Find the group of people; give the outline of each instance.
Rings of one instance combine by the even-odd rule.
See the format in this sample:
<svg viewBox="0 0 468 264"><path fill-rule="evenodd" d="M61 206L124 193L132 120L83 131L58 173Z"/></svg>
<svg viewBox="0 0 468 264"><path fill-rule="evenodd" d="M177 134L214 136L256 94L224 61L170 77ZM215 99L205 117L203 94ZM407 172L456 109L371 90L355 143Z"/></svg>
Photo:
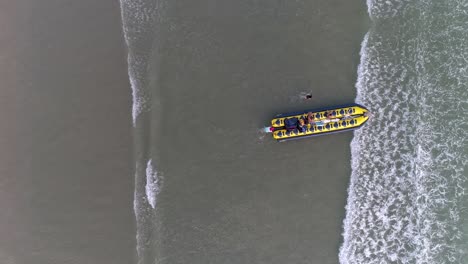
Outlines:
<svg viewBox="0 0 468 264"><path fill-rule="evenodd" d="M314 125L322 126L328 123L333 122L337 122L341 120L345 120L353 118L350 113L346 113L340 118L336 118L336 113L335 111L327 110L326 113L326 119L322 120L316 120L314 113L310 112L307 113L307 118L303 117L299 118L297 125L298 130L304 133L307 129L307 124ZM303 95L305 100L309 100L312 99L312 95L313 94L310 93ZM363 115L366 116L370 116L370 112L364 112Z"/></svg>
<svg viewBox="0 0 468 264"><path fill-rule="evenodd" d="M304 117L299 118L298 127L298 128L301 132L305 132L307 128L307 124L311 124L312 125L316 124L315 117L315 115L311 112L310 111L307 115L307 118L302 118Z"/></svg>
<svg viewBox="0 0 468 264"><path fill-rule="evenodd" d="M316 125L323 125L327 123L340 121L341 120L345 120L351 118L351 114L347 113L340 119L341 118L335 118L336 114L337 113L329 110L326 113L326 119L318 121L315 120L315 116L314 113L310 112L307 113L307 118L303 118L303 117L299 118L298 124L298 128L301 132L305 132L307 128L307 124Z"/></svg>

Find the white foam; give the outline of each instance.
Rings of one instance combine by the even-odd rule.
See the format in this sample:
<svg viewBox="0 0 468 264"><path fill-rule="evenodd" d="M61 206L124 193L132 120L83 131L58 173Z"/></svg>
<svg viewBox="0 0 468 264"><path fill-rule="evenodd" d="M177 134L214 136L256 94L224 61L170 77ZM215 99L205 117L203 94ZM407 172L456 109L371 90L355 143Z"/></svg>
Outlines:
<svg viewBox="0 0 468 264"><path fill-rule="evenodd" d="M122 23L125 41L127 46L128 54L127 58L129 79L132 92L132 116L133 126L136 126L138 118L145 112L150 110L151 98L149 83L148 69L149 61L151 57L155 36L156 21L159 1L135 0L120 0ZM154 223L155 210L150 209L157 207L157 196L160 190L161 178L156 171L150 159L148 160L145 168L145 159L136 161L134 204L134 211L136 219L136 247L138 258L138 263L149 263L154 260L155 254L153 244L155 224ZM142 133L135 129L135 136L138 141L143 140ZM144 151L137 147L136 152L140 153Z"/></svg>
<svg viewBox="0 0 468 264"><path fill-rule="evenodd" d="M154 210L156 208L157 200L157 195L159 194L162 182L162 178L158 173L154 167L153 166L151 158L147 163L146 172L146 184L145 189L147 200L150 205Z"/></svg>
<svg viewBox="0 0 468 264"><path fill-rule="evenodd" d="M424 43L424 38L445 42L445 46L455 45L462 59L468 56L468 47L455 32L449 36L413 36L419 40L413 42L410 35L392 36L375 31L366 35L361 46L361 60L358 68L357 93L356 101L370 108L373 118L361 129L356 131L351 144L352 158L352 171L346 209L346 217L343 224L343 243L339 255L340 263L459 263L467 251L459 246L463 235L460 226L460 200L466 198L466 180L463 170L467 163L466 134L462 128L468 124L468 117L461 114L467 111L466 105L447 104L447 100L456 102L468 96L465 73L468 67L465 63L461 71L457 53L431 52L429 44ZM392 37L410 40L396 48L388 44L393 41ZM439 82L453 77L453 88L441 87ZM443 64L432 63L427 67L428 61L437 61L442 59ZM428 31L423 34L433 34Z"/></svg>
<svg viewBox="0 0 468 264"><path fill-rule="evenodd" d="M142 78L146 78L139 75L138 71L143 69L147 65L140 66L137 59L133 58L133 55L129 54L128 56L129 72L129 78L132 91L132 117L133 125L135 126L138 116L142 113L145 108L147 99L142 92Z"/></svg>
<svg viewBox="0 0 468 264"><path fill-rule="evenodd" d="M413 2L410 0L367 0L368 13L371 18L374 19L390 18L402 13L407 4Z"/></svg>
<svg viewBox="0 0 468 264"><path fill-rule="evenodd" d="M132 94L132 118L134 127L139 115L143 112L149 110L149 102L150 98L147 83L148 77L147 75L148 61L150 57L152 46L152 42L154 38L153 33L153 29L156 19L157 3L152 1L136 0L120 0L122 22L125 40L128 50L128 55L127 59L128 65L128 72Z"/></svg>

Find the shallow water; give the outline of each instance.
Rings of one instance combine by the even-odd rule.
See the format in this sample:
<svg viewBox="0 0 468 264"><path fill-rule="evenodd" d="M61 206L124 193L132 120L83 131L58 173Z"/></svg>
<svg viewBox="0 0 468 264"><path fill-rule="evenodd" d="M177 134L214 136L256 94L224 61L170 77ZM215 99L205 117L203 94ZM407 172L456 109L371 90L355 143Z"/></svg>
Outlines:
<svg viewBox="0 0 468 264"><path fill-rule="evenodd" d="M276 113L350 102L355 96L355 74L359 60L359 45L366 28L366 14L362 3L350 1L345 4L332 1L296 2L220 1L174 1L168 2L122 1L123 19L129 51L129 71L134 97L136 177L135 210L137 221L137 247L140 263L278 263L308 263L312 259L325 263L336 263L349 173L349 144L352 133L282 144L275 142L261 130ZM148 193L149 178L163 183L157 187L160 194ZM149 159L157 177L147 177L146 169ZM313 92L313 100L303 100L304 95Z"/></svg>
<svg viewBox="0 0 468 264"><path fill-rule="evenodd" d="M466 63L468 58L466 1L369 1L366 8L372 22L367 26L361 3L338 4L330 1L267 3L253 1L192 3L187 1L164 2L122 1L122 12L129 53L129 73L134 95L133 107L136 168L135 212L137 217L137 246L140 263L186 263L189 259L193 263L306 263L312 260L324 263L343 263L462 263L466 256L466 198L467 121L463 113L467 110ZM348 150L350 133L279 145L259 131L273 114L280 112L353 101L357 91L355 101L370 108L374 117L364 128L356 132ZM343 218L343 243L338 253L338 222ZM351 174L345 217L342 209L344 190ZM304 101L300 98L311 91L315 97L310 101ZM359 68L357 59L358 41L362 41ZM352 88L357 73L356 91ZM362 40L365 26L369 31Z"/></svg>

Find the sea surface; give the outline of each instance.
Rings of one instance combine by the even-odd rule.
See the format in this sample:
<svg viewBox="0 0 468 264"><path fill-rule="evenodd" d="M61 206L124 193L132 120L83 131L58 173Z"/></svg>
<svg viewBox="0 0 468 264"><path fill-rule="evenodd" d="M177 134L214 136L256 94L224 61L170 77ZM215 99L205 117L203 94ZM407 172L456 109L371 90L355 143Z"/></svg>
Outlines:
<svg viewBox="0 0 468 264"><path fill-rule="evenodd" d="M135 247L133 197L132 129L130 108L132 104L128 75L119 3L112 0L75 0L7 1L0 3L0 121L0 264L30 264L75 263L126 264L135 262Z"/></svg>
<svg viewBox="0 0 468 264"><path fill-rule="evenodd" d="M122 23L128 50L129 77L133 95L132 107L135 174L134 210L137 224L137 247L138 263L467 263L468 233L467 131L468 89L468 1L443 1L433 0L411 1L342 1L178 1L121 0ZM370 109L373 118L362 128L356 132L278 144L260 130L275 113L352 102L363 104ZM313 100L305 101L301 98L308 93L313 93Z"/></svg>

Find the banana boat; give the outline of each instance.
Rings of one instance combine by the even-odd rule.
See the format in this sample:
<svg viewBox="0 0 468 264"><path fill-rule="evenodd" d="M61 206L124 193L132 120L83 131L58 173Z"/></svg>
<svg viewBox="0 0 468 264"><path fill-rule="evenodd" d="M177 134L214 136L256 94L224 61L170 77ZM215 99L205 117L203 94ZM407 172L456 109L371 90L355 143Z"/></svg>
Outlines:
<svg viewBox="0 0 468 264"><path fill-rule="evenodd" d="M285 114L280 114L271 120L271 126L264 128L266 132L272 132L273 138L279 141L284 141L329 134L343 132L359 128L365 124L369 118L370 112L364 106L357 104L350 104L346 105L343 105L303 111Z"/></svg>

